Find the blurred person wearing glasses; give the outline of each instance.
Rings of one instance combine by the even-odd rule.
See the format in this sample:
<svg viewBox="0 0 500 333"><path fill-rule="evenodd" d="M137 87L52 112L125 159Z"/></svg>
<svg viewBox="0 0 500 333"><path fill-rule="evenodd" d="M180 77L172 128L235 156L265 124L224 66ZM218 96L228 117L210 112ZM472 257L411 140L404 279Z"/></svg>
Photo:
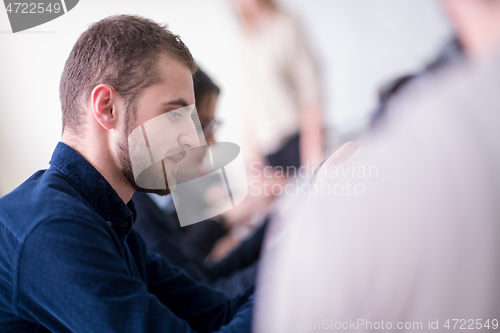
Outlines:
<svg viewBox="0 0 500 333"><path fill-rule="evenodd" d="M243 292L255 282L256 271L257 267L255 263L259 256L264 230L264 226L232 253L227 259L211 265L207 264L203 261L216 242L228 232L222 217L207 220L181 228L171 196L160 196L153 194L136 193L133 197L138 215L134 228L144 239L149 250L161 254L170 264L180 267L196 280L208 284L231 297ZM220 92L219 88L203 70L199 69L193 76L196 105L201 125L208 145L214 142L214 133L220 124L219 120L215 118L216 103ZM185 157L180 163L175 177L180 180L191 179L204 175L203 162L207 157L207 146L187 151Z"/></svg>

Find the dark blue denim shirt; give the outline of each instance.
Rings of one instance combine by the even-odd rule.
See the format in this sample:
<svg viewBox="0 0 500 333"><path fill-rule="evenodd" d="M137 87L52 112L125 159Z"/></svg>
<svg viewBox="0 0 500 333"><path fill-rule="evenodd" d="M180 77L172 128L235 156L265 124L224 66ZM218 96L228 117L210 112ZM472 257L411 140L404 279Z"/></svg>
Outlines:
<svg viewBox="0 0 500 333"><path fill-rule="evenodd" d="M159 255L148 253L142 239L131 229L136 216L133 202L125 204L110 185L95 168L73 149L60 142L55 150L48 170L39 171L11 193L0 199L0 332L190 332L194 331L205 332L250 332L251 300L247 302L250 292L231 300L207 286L196 283L182 271L167 264Z"/></svg>

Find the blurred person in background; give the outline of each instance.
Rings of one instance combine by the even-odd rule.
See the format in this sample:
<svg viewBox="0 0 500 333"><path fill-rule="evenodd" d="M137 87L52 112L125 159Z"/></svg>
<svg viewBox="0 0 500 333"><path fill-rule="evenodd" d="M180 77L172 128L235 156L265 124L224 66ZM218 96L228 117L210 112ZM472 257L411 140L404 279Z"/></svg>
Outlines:
<svg viewBox="0 0 500 333"><path fill-rule="evenodd" d="M247 144L253 148L254 157L253 161L263 162L267 165L276 166L293 166L297 168L303 165L318 163L323 160L321 114L319 81L315 64L305 39L295 19L281 9L271 0L233 0L238 10L241 26L241 44L242 62L247 91L244 116L246 121L245 126Z"/></svg>
<svg viewBox="0 0 500 333"><path fill-rule="evenodd" d="M387 111L392 103L396 103L400 98L404 99L405 92L421 88L425 89L426 85L426 81L436 74L457 62L463 61L464 53L462 42L456 37L446 44L439 54L436 59L431 62L421 70L416 73L401 76L383 85L379 91L379 102L371 116L370 123L372 129L377 129L384 121Z"/></svg>
<svg viewBox="0 0 500 333"><path fill-rule="evenodd" d="M220 124L219 120L215 118L215 113L217 101L220 93L220 89L200 67L193 77L195 98L198 114L207 146L203 146L187 151L184 159L180 161L178 169L176 173L176 179L180 181L192 179L202 176L205 172L208 145L214 142L214 134ZM176 222L171 224L176 227L182 234L184 241L196 249L203 258L207 256L217 239L221 237L228 231L224 224L211 219L195 224L186 226L181 228L177 216L171 196L165 196L149 195L152 199L171 213Z"/></svg>
<svg viewBox="0 0 500 333"><path fill-rule="evenodd" d="M282 189L289 183L299 181L298 170L302 166L311 172L323 159L323 134L319 80L316 65L305 38L295 18L283 10L273 0L234 0L233 4L237 12L240 25L239 34L243 90L241 114L242 142L242 149L248 168L247 173L252 180L250 194L242 204L227 213L227 220L235 226L235 235L244 235L259 227L261 222L271 213L273 201L278 192L272 189ZM216 260L222 257L237 244L239 236L234 237L226 236L214 250L210 258Z"/></svg>
<svg viewBox="0 0 500 333"><path fill-rule="evenodd" d="M320 194L313 197L298 197L285 216L286 222L269 225L259 279L254 320L254 332L285 332L322 328L361 332L380 330L440 331L470 328L486 332L499 327L500 302L499 225L500 178L498 174L500 167L500 133L497 129L500 118L500 0L439 0L452 20L466 57L425 80L420 88L407 93L388 107L384 127L364 138L369 149L337 167L355 167L358 171L369 166L377 167L377 176L365 177L356 172L348 175L351 182L360 184L365 190L362 194L353 196ZM328 176L320 181L331 187L343 185L343 179Z"/></svg>
<svg viewBox="0 0 500 333"><path fill-rule="evenodd" d="M385 116L390 104L395 103L400 97L404 98L405 91L422 87L425 89L425 81L431 76L443 70L458 61L462 61L464 56L463 49L460 41L456 37L447 43L435 59L417 73L409 74L398 77L383 85L378 92L379 97L378 104L371 115L370 124L372 129L377 129L384 121Z"/></svg>
<svg viewBox="0 0 500 333"><path fill-rule="evenodd" d="M256 262L259 258L265 225L258 229L256 233L244 241L242 245L233 250L226 259L209 265L204 263L204 259L218 240L229 231L225 224L223 215L191 225L181 227L171 195L163 196L136 192L133 197L137 213L137 219L133 228L144 238L148 250L160 254L169 263L182 269L194 279L200 282L207 283L228 296L233 297L243 292L255 283L257 267ZM215 117L216 104L220 92L219 88L204 71L199 68L193 76L196 106L201 125L207 144L214 143L214 133L219 122ZM205 174L203 168L207 152L207 145L187 151L184 159L180 162L176 175L176 180L193 179Z"/></svg>
<svg viewBox="0 0 500 333"><path fill-rule="evenodd" d="M426 89L426 81L432 79L432 76L454 64L466 60L463 58L476 59L481 57L483 45L487 45L491 40L495 38L495 29L489 29L490 22L479 22L480 16L476 14L477 9L471 9L471 14L464 17L463 11L457 10L454 4L447 2L443 2L443 4L455 23L456 31L455 35L443 48L435 60L434 60L419 72L402 76L390 82L382 87L379 93L380 101L375 110L372 116L372 126L377 127L384 122L385 114L387 110L391 108L389 104L396 103L399 98L404 98L405 93L418 89ZM467 3L460 3L460 6L467 6Z"/></svg>

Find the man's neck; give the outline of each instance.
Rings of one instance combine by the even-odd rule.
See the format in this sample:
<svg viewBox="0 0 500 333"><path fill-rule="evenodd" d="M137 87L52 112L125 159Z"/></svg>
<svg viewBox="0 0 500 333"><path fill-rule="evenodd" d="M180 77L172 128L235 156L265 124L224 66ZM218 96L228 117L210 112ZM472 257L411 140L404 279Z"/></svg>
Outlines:
<svg viewBox="0 0 500 333"><path fill-rule="evenodd" d="M117 193L124 203L128 203L131 199L135 191L128 183L114 161L112 153L104 142L95 136L89 140L90 135L85 135L85 138L80 138L75 134L65 130L62 136L61 141L76 151L92 165L106 180Z"/></svg>

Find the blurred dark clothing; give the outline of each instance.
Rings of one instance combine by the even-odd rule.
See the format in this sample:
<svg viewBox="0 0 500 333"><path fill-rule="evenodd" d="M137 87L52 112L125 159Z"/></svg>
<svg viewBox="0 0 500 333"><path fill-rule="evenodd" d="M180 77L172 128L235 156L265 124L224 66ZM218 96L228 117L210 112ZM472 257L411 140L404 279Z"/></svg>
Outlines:
<svg viewBox="0 0 500 333"><path fill-rule="evenodd" d="M427 76L432 73L435 73L447 67L456 61L463 58L463 48L457 38L455 38L445 45L445 46L439 54L437 58L420 71L416 73L402 76L384 85L379 92L379 103L372 114L370 123L372 128L376 128L383 119L389 104L394 98L409 87L417 83L422 78Z"/></svg>
<svg viewBox="0 0 500 333"><path fill-rule="evenodd" d="M252 236L245 240L225 258L220 261L213 264L210 267L211 272L216 276L221 276L228 277L232 272L242 270L249 266L254 264L260 257L262 244L265 234L269 219L267 218L261 226L256 230Z"/></svg>
<svg viewBox="0 0 500 333"><path fill-rule="evenodd" d="M246 240L223 260L210 266L204 264L204 257L194 248L184 241L180 226L175 212L165 212L146 194L136 192L132 198L137 211L137 219L133 228L144 238L148 250L159 254L170 264L180 268L197 281L208 284L229 296L235 295L244 291L255 282L257 264L265 230L267 223L260 227L250 238ZM197 224L203 224L209 221L204 221Z"/></svg>
<svg viewBox="0 0 500 333"><path fill-rule="evenodd" d="M298 170L301 165L300 156L300 135L296 134L289 139L278 151L272 154L266 155L269 166L274 167L280 167L284 168L289 167L294 167Z"/></svg>
<svg viewBox="0 0 500 333"><path fill-rule="evenodd" d="M168 216L167 224L179 235L181 235L183 241L203 259L205 259L211 251L216 242L228 233L228 229L221 223L212 219L208 219L201 222L182 227L181 225L171 196L162 197L155 195L151 195L150 197L163 213Z"/></svg>
<svg viewBox="0 0 500 333"><path fill-rule="evenodd" d="M175 228L179 231L183 238L183 241L193 248L204 258L206 258L218 240L227 234L228 230L223 224L211 219L183 227L181 227L175 210L171 214L171 222L174 222Z"/></svg>

